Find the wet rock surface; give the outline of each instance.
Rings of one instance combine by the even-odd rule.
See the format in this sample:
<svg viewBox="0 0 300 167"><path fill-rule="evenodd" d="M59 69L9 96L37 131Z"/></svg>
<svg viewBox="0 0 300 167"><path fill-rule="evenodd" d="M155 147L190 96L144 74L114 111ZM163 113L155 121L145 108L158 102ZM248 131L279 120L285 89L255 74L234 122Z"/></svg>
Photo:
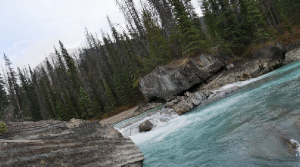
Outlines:
<svg viewBox="0 0 300 167"><path fill-rule="evenodd" d="M8 128L8 133L3 133L0 136L0 158L1 166L109 166L142 166L144 157L143 155L130 139L126 139L117 131L110 126L102 126L98 121L92 122L74 119L68 122L53 120L34 122L7 122Z"/></svg>
<svg viewBox="0 0 300 167"><path fill-rule="evenodd" d="M139 132L146 132L152 130L152 129L154 125L148 120L140 124L139 128Z"/></svg>

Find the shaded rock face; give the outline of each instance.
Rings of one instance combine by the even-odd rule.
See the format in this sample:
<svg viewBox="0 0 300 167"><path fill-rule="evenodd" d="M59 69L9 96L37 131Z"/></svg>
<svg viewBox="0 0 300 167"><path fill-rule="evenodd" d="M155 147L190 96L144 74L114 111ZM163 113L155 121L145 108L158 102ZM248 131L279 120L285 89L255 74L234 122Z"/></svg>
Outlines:
<svg viewBox="0 0 300 167"><path fill-rule="evenodd" d="M116 166L142 166L144 156L138 149L130 139L126 139L117 131L110 126L104 127L98 122L91 122L80 120L72 120L69 122L65 122L53 120L47 120L49 121L29 122L8 122L8 133L3 133L0 137L0 166L105 166L109 167Z"/></svg>
<svg viewBox="0 0 300 167"><path fill-rule="evenodd" d="M179 94L194 87L195 86L205 82L212 76L218 72L225 67L225 62L221 61L214 56L206 55L201 54L197 56L187 58L183 60L180 60L168 65L158 67L151 73L141 78L139 82L140 89L148 101L153 101L158 100L165 101L169 101Z"/></svg>
<svg viewBox="0 0 300 167"><path fill-rule="evenodd" d="M293 50L300 47L300 41L295 41L297 42L294 42L286 46L286 50L289 51Z"/></svg>
<svg viewBox="0 0 300 167"><path fill-rule="evenodd" d="M146 132L152 130L153 126L153 124L148 120L140 124L139 128L139 132Z"/></svg>
<svg viewBox="0 0 300 167"><path fill-rule="evenodd" d="M222 61L213 56L203 54L196 56L187 58L183 60L174 62L168 65L158 67L151 73L141 78L139 82L140 88L145 97L150 101L159 100L166 101L170 101L174 99L174 97L195 87L201 86L201 90L212 90L221 86L238 81L242 81L247 79L256 77L273 70L283 65L285 56L286 49L284 45L279 43L277 47L271 46L266 46L255 52L245 60L237 61L230 65L226 65L225 61ZM222 71L223 69L227 69L227 71ZM205 83L209 82L209 84Z"/></svg>

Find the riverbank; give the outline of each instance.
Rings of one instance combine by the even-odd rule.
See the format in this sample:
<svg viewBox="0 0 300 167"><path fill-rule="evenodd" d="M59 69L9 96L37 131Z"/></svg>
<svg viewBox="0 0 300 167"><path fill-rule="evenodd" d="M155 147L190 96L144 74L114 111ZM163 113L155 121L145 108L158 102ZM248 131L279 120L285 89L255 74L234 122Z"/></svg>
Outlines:
<svg viewBox="0 0 300 167"><path fill-rule="evenodd" d="M203 103L188 113L171 120L165 124L145 133L144 132L131 135L130 137L139 148L145 155L144 166L164 166L165 163L171 166L191 166L195 165L208 166L249 166L253 165L260 166L297 166L300 162L297 144L300 140L299 132L300 102L300 61L297 61L254 79L255 81L243 86L238 90L226 97L206 104ZM120 130L128 129L126 126Z"/></svg>
<svg viewBox="0 0 300 167"><path fill-rule="evenodd" d="M245 84L249 79L258 77L282 66L300 59L300 41L288 45L278 44L274 46L266 46L255 52L247 58L234 61L230 63L224 64L225 68L218 67L215 74L206 79L207 83L203 83L203 79L198 80L202 83L196 82L183 89L176 90L179 95L166 95L168 92L157 91L160 101L163 96L168 97L164 99L166 104L165 108L170 108L180 115L181 115L189 111L207 101L215 100L226 96L237 90L241 86ZM150 89L162 90L162 88L166 88L174 85L177 81L180 70L184 69L188 71L186 67L181 64L175 73L178 73L176 77L170 75L166 75L166 70L164 73L165 76L163 77L155 71L148 76L146 76L146 80L150 82L146 85L152 88ZM210 63L205 62L209 68L213 68L214 62ZM114 119L111 124L125 120L123 119ZM157 79L159 77L164 79L165 84L163 84ZM184 61L189 69L191 65L187 60ZM189 79L193 73L185 75ZM238 82L239 84L228 86L224 86ZM158 85L157 82L160 82L159 88L154 88ZM163 71L163 67L159 67L158 70ZM187 78L181 77L180 80L184 80ZM154 81L151 83L151 76ZM169 77L167 82L165 82L167 77ZM188 72L196 72L191 70ZM140 89L144 89L142 85ZM151 101L151 97L147 99ZM222 69L221 72L217 70ZM168 65L166 68L170 68ZM174 70L174 68L170 70Z"/></svg>

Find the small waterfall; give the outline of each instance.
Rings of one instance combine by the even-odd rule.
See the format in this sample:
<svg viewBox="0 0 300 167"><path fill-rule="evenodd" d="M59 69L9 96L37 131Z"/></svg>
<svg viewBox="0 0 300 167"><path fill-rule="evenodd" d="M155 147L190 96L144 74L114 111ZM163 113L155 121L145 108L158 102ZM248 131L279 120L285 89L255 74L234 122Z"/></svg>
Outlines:
<svg viewBox="0 0 300 167"><path fill-rule="evenodd" d="M114 128L118 130L125 138L128 138L130 136L132 136L139 133L139 125L147 120L148 120L155 126L152 128L155 128L163 125L169 121L173 119L178 117L178 114L172 109L166 108L162 108L155 111L156 113L152 115L148 115L144 117L140 117L139 119L132 123L128 125L125 121L125 123L123 122L114 126Z"/></svg>

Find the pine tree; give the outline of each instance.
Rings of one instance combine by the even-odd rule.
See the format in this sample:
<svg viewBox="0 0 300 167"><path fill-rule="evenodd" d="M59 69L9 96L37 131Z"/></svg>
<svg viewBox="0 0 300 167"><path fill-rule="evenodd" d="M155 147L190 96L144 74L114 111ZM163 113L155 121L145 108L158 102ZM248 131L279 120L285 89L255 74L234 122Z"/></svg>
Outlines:
<svg viewBox="0 0 300 167"><path fill-rule="evenodd" d="M269 36L269 34L265 31L266 27L266 26L263 16L258 7L258 3L252 0L244 0L243 2L242 0L242 5L245 5L245 10L246 8L245 15L246 13L247 22L246 26L248 27L247 30L247 35L251 36L253 41L256 42L262 42L266 40Z"/></svg>
<svg viewBox="0 0 300 167"><path fill-rule="evenodd" d="M8 91L12 101L12 103L14 107L14 115L17 119L24 120L25 116L23 111L20 105L19 96L19 87L17 83L17 81L16 74L14 70L11 66L12 63L11 62L9 58L4 54L4 57L7 73Z"/></svg>
<svg viewBox="0 0 300 167"><path fill-rule="evenodd" d="M33 84L31 82L21 71L20 68L18 68L19 78L21 82L21 87L26 95L26 97L28 101L29 102L24 104L29 108L30 117L31 116L33 120L34 121L42 120L42 115L41 115L39 103L37 94L36 93L34 90ZM25 100L24 98L23 102ZM26 107L25 105L24 107Z"/></svg>
<svg viewBox="0 0 300 167"><path fill-rule="evenodd" d="M143 14L143 20L144 26L146 30L146 35L149 42L149 48L150 56L148 61L147 62L147 66L150 67L151 71L158 65L166 64L168 61L172 60L172 51L170 46L168 42L165 38L163 34L163 32L159 27L153 20L150 12L144 9Z"/></svg>
<svg viewBox="0 0 300 167"><path fill-rule="evenodd" d="M79 93L80 87L80 80L78 71L73 58L71 57L65 48L62 42L60 40L59 43L61 51L62 56L64 59L68 68L68 71L69 77L72 83L72 85L74 89L77 93Z"/></svg>
<svg viewBox="0 0 300 167"><path fill-rule="evenodd" d="M0 75L0 121L4 115L2 112L6 107L8 104L8 99L7 94L5 90L5 84L1 75L1 72Z"/></svg>
<svg viewBox="0 0 300 167"><path fill-rule="evenodd" d="M89 119L93 117L96 113L96 109L95 111L93 103L88 94L81 86L80 89L80 95L79 99L78 99L81 112L82 113L81 118L85 119Z"/></svg>
<svg viewBox="0 0 300 167"><path fill-rule="evenodd" d="M207 47L207 44L203 35L202 29L197 29L189 17L189 16L181 0L171 0L170 2L174 8L176 21L177 21L180 33L179 39L182 43L183 49L183 54L186 55L192 55L197 53L206 51Z"/></svg>

